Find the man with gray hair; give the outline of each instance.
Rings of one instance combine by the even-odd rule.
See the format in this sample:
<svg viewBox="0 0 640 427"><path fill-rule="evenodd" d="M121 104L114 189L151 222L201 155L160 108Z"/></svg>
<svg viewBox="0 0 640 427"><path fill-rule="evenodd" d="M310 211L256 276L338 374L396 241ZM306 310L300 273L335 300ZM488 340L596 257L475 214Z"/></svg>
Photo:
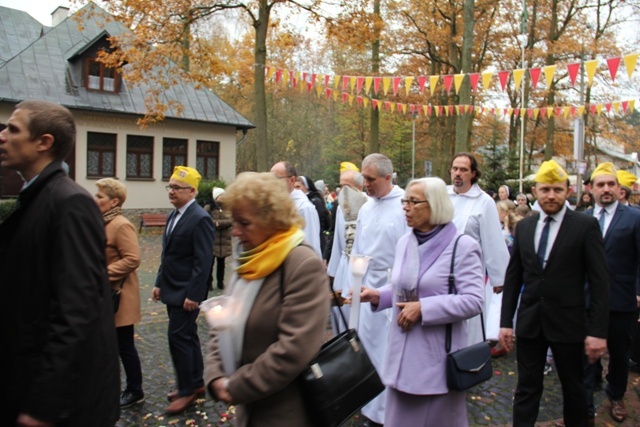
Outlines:
<svg viewBox="0 0 640 427"><path fill-rule="evenodd" d="M365 188L370 199L360 210L358 214L355 239L351 253L371 256L368 272L364 277L363 286L376 289L388 283L391 270L394 263L396 243L409 229L406 223L401 201L406 192L392 182L393 166L390 158L378 153L368 155L363 161L361 169ZM390 311L373 312L369 303L363 303L360 318L358 333L377 371L382 371L386 354L390 320ZM367 419L364 424L373 427L384 423L386 392L384 392L362 408L362 413Z"/></svg>
<svg viewBox="0 0 640 427"><path fill-rule="evenodd" d="M277 178L285 180L285 182L292 198L300 214L304 220L304 226L303 230L305 234L305 240L314 250L322 259L322 250L320 240L320 223L318 214L315 207L304 193L300 190L295 188L296 179L298 175L295 166L291 163L287 161L281 161L272 166L271 171Z"/></svg>

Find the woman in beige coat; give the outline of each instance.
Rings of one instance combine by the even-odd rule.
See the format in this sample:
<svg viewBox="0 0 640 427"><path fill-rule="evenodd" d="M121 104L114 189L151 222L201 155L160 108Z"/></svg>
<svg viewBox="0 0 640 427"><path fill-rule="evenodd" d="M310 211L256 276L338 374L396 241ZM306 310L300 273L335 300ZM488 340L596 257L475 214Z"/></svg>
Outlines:
<svg viewBox="0 0 640 427"><path fill-rule="evenodd" d="M134 342L134 325L140 321L141 317L139 282L136 270L140 263L140 251L135 227L122 214L122 206L126 198L126 188L121 182L111 178L106 178L96 181L97 192L94 197L103 215L107 242L106 251L107 269L110 282L114 290L120 290L120 300L118 309L115 315L115 324L117 333L120 358L126 375L126 387L120 398L120 407L125 408L144 401L144 395L142 387L142 374L140 360Z"/></svg>
<svg viewBox="0 0 640 427"><path fill-rule="evenodd" d="M208 391L216 400L236 404L237 427L305 427L313 425L304 407L296 379L318 352L323 342L329 310L328 283L322 261L310 247L304 244L304 233L301 228L303 222L283 182L270 173L245 172L239 175L234 183L227 188L224 199L225 209L229 209L233 219L232 234L240 244L233 278L224 291L234 299L234 321L232 326L224 332L213 331L205 364L205 383ZM219 351L218 342L224 337L229 346ZM223 361L222 354L228 355L230 350L231 355Z"/></svg>

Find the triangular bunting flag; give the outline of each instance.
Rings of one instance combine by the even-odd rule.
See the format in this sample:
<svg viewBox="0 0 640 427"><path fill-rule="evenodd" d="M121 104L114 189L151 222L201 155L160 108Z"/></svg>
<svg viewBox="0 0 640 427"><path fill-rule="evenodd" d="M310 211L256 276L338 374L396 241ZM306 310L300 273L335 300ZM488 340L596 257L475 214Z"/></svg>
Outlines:
<svg viewBox="0 0 640 427"><path fill-rule="evenodd" d="M597 114L600 115L601 115L603 107L603 105L602 104L598 104L596 108Z"/></svg>
<svg viewBox="0 0 640 427"><path fill-rule="evenodd" d="M419 92L421 95L424 91L424 88L426 84L427 79L426 76L419 76L418 79Z"/></svg>
<svg viewBox="0 0 640 427"><path fill-rule="evenodd" d="M281 69L277 69L276 71L275 78L275 82L278 83L280 82L282 78L283 70Z"/></svg>
<svg viewBox="0 0 640 427"><path fill-rule="evenodd" d="M369 102L370 99L368 97L364 97L363 100L363 106L366 108L368 108Z"/></svg>
<svg viewBox="0 0 640 427"><path fill-rule="evenodd" d="M339 91L337 90L333 90L333 98L334 102L337 102L339 97Z"/></svg>
<svg viewBox="0 0 640 427"><path fill-rule="evenodd" d="M343 92L342 95L342 101L343 103L347 102L348 98L348 94L349 95L347 92Z"/></svg>
<svg viewBox="0 0 640 427"><path fill-rule="evenodd" d="M553 107L547 107L546 110L547 118L551 118L553 114Z"/></svg>
<svg viewBox="0 0 640 427"><path fill-rule="evenodd" d="M355 96L354 95L350 93L349 95L348 93L349 103L352 107L354 100Z"/></svg>
<svg viewBox="0 0 640 427"><path fill-rule="evenodd" d="M510 109L510 113L511 115L511 111L515 117L519 117L520 115L520 109Z"/></svg>
<svg viewBox="0 0 640 427"><path fill-rule="evenodd" d="M550 88L552 84L553 79L556 68L556 65L548 65L550 66L546 66L543 68L543 72L545 75L547 86Z"/></svg>
<svg viewBox="0 0 640 427"><path fill-rule="evenodd" d="M342 91L345 92L346 92L347 89L349 84L350 77L348 76L343 76L342 79Z"/></svg>
<svg viewBox="0 0 640 427"><path fill-rule="evenodd" d="M371 86L373 82L373 77L367 76L365 79L365 94L369 94L370 92Z"/></svg>
<svg viewBox="0 0 640 427"><path fill-rule="evenodd" d="M578 107L578 116L580 117L584 116L585 111L585 107L586 106L582 105Z"/></svg>
<svg viewBox="0 0 640 427"><path fill-rule="evenodd" d="M325 88L325 93L326 99L330 99L328 98L330 97L332 93L332 89L330 88Z"/></svg>
<svg viewBox="0 0 640 427"><path fill-rule="evenodd" d="M395 111L395 107L396 103L394 102L390 102L389 105L389 111L393 113Z"/></svg>
<svg viewBox="0 0 640 427"><path fill-rule="evenodd" d="M377 95L379 93L380 85L382 81L382 78L380 77L374 77L374 93Z"/></svg>
<svg viewBox="0 0 640 427"><path fill-rule="evenodd" d="M320 97L322 95L323 87L322 85L315 85L317 96L318 97Z"/></svg>
<svg viewBox="0 0 640 427"><path fill-rule="evenodd" d="M450 91L453 81L453 76L451 75L445 75L444 77L444 81L445 89L448 95L450 92Z"/></svg>
<svg viewBox="0 0 640 427"><path fill-rule="evenodd" d="M515 86L515 91L518 91L519 88L525 71L524 69L518 69L513 71L513 74Z"/></svg>
<svg viewBox="0 0 640 427"><path fill-rule="evenodd" d="M631 54L623 56L624 61L627 72L630 80L634 71L635 67L638 57L639 53L634 53L636 54Z"/></svg>
<svg viewBox="0 0 640 427"><path fill-rule="evenodd" d="M356 76L351 76L350 79L349 83L350 85L350 92L353 93L356 85L356 83L358 79Z"/></svg>
<svg viewBox="0 0 640 427"><path fill-rule="evenodd" d="M620 108L620 102L616 101L614 102L613 103L613 107L614 113L617 113Z"/></svg>
<svg viewBox="0 0 640 427"><path fill-rule="evenodd" d="M629 110L632 112L634 109L635 104L635 100L629 100Z"/></svg>
<svg viewBox="0 0 640 427"><path fill-rule="evenodd" d="M356 93L360 94L364 83L364 76L360 76L358 77L357 78L357 89Z"/></svg>
<svg viewBox="0 0 640 427"><path fill-rule="evenodd" d="M567 67L570 79L571 85L575 85L577 74L580 68L580 63L571 63L573 64L568 64Z"/></svg>
<svg viewBox="0 0 640 427"><path fill-rule="evenodd" d="M594 115L596 114L596 106L597 108L596 104L592 104L589 109L591 114Z"/></svg>
<svg viewBox="0 0 640 427"><path fill-rule="evenodd" d="M621 104L624 112L627 112L628 106L628 101L622 101L622 103Z"/></svg>
<svg viewBox="0 0 640 427"><path fill-rule="evenodd" d="M607 103L606 102L605 107L608 113L609 112L610 112L612 107L612 103Z"/></svg>
<svg viewBox="0 0 640 427"><path fill-rule="evenodd" d="M540 110L539 108L535 108L534 111L534 119L536 119L536 121L539 115Z"/></svg>
<svg viewBox="0 0 640 427"><path fill-rule="evenodd" d="M457 74L454 76L455 90L456 94L458 94L463 81L465 76L465 74Z"/></svg>
<svg viewBox="0 0 640 427"><path fill-rule="evenodd" d="M383 94L386 95L387 95L389 88L391 84L391 77L384 77L382 78L383 84Z"/></svg>
<svg viewBox="0 0 640 427"><path fill-rule="evenodd" d="M357 105L360 106L362 105L363 101L363 97L360 95L358 95L357 98Z"/></svg>
<svg viewBox="0 0 640 427"><path fill-rule="evenodd" d="M387 110L387 112L390 108L390 102L388 101L384 101L384 105L383 103L385 110Z"/></svg>
<svg viewBox="0 0 640 427"><path fill-rule="evenodd" d="M541 70L540 68L531 68L533 69L529 69L529 71L531 79L531 83L534 90L537 88L538 81L540 76Z"/></svg>
<svg viewBox="0 0 640 427"><path fill-rule="evenodd" d="M461 106L460 105L456 105L455 108L455 113L458 117L459 116L461 115L460 108Z"/></svg>
<svg viewBox="0 0 640 427"><path fill-rule="evenodd" d="M331 76L327 74L327 75L324 76L324 86L327 87L329 86L330 77Z"/></svg>
<svg viewBox="0 0 640 427"><path fill-rule="evenodd" d="M405 85L406 95L408 96L410 92L411 86L414 80L414 77L406 77L405 80Z"/></svg>
<svg viewBox="0 0 640 427"><path fill-rule="evenodd" d="M486 71L482 73L483 85L484 89L487 90L489 89L491 83L491 79L493 75L493 72L491 71Z"/></svg>
<svg viewBox="0 0 640 427"><path fill-rule="evenodd" d="M614 82L616 77L619 66L621 59L620 57L616 57L614 58L610 58L606 59L612 82Z"/></svg>
<svg viewBox="0 0 640 427"><path fill-rule="evenodd" d="M317 74L313 73L311 75L310 83L313 85L317 84L316 83L317 78Z"/></svg>
<svg viewBox="0 0 640 427"><path fill-rule="evenodd" d="M471 90L475 92L477 90L477 86L479 81L480 75L479 73L472 73L470 74L469 74Z"/></svg>
<svg viewBox="0 0 640 427"><path fill-rule="evenodd" d="M398 88L401 81L401 77L394 77L393 80L393 94L394 96L397 95Z"/></svg>
<svg viewBox="0 0 640 427"><path fill-rule="evenodd" d="M338 89L341 76L337 75L335 75L333 81L333 87L334 89Z"/></svg>
<svg viewBox="0 0 640 427"><path fill-rule="evenodd" d="M588 80L588 84L590 87L593 83L593 79L597 70L598 60L590 60L585 62L585 67L587 74Z"/></svg>
<svg viewBox="0 0 640 427"><path fill-rule="evenodd" d="M378 109L379 101L375 98L371 100L372 104L372 107L375 111L375 109Z"/></svg>
<svg viewBox="0 0 640 427"><path fill-rule="evenodd" d="M430 90L430 94L433 96L439 77L440 76L436 75L434 76L430 76L429 78Z"/></svg>
<svg viewBox="0 0 640 427"><path fill-rule="evenodd" d="M502 91L505 91L506 86L508 82L509 75L509 71L499 71L499 79L501 86Z"/></svg>

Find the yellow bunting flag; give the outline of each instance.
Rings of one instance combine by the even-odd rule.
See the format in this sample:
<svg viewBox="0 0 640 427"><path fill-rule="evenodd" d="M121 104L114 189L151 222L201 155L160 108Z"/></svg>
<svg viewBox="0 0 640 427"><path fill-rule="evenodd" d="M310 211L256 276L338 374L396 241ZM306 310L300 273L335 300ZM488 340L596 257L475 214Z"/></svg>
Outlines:
<svg viewBox="0 0 640 427"><path fill-rule="evenodd" d="M414 80L414 77L406 77L405 80L405 84L406 94L408 97L411 87L411 86Z"/></svg>
<svg viewBox="0 0 640 427"><path fill-rule="evenodd" d="M366 109L368 107L369 103L369 99L368 97L364 97L363 100L363 105Z"/></svg>
<svg viewBox="0 0 640 427"><path fill-rule="evenodd" d="M614 102L613 103L613 109L616 114L620 108L620 102L616 101Z"/></svg>
<svg viewBox="0 0 640 427"><path fill-rule="evenodd" d="M316 84L316 88L317 96L320 97L321 97L323 92L323 86L318 84L317 86Z"/></svg>
<svg viewBox="0 0 640 427"><path fill-rule="evenodd" d="M357 76L351 76L350 79L350 87L352 94L354 91L355 85L357 81Z"/></svg>
<svg viewBox="0 0 640 427"><path fill-rule="evenodd" d="M373 81L373 77L369 76L368 76L366 77L365 78L365 94L368 94L370 91L371 86Z"/></svg>
<svg viewBox="0 0 640 427"><path fill-rule="evenodd" d="M563 114L565 119L568 118L570 111L570 107L565 107L567 106L563 107Z"/></svg>
<svg viewBox="0 0 640 427"><path fill-rule="evenodd" d="M538 118L540 109L539 108L535 108L534 111L534 119L537 119Z"/></svg>
<svg viewBox="0 0 640 427"><path fill-rule="evenodd" d="M631 79L633 73L635 68L639 53L634 53L636 54L630 54L623 56L624 61L626 69L627 69L628 77Z"/></svg>
<svg viewBox="0 0 640 427"><path fill-rule="evenodd" d="M603 105L602 104L598 104L596 108L597 114L600 115L601 115L603 107Z"/></svg>
<svg viewBox="0 0 640 427"><path fill-rule="evenodd" d="M353 94L349 94L348 100L349 98L349 104L352 105L353 105L354 98L355 98Z"/></svg>
<svg viewBox="0 0 640 427"><path fill-rule="evenodd" d="M515 86L515 90L518 91L520 85L525 71L524 69L516 69L518 70L513 70L513 74Z"/></svg>
<svg viewBox="0 0 640 427"><path fill-rule="evenodd" d="M434 76L430 76L429 79L430 91L431 95L434 95L435 89L437 85L439 78L438 74Z"/></svg>
<svg viewBox="0 0 640 427"><path fill-rule="evenodd" d="M283 84L285 87L288 86L290 75L289 71L288 70L284 70L283 73Z"/></svg>
<svg viewBox="0 0 640 427"><path fill-rule="evenodd" d="M585 111L585 107L586 106L582 105L578 107L578 114L581 118L584 115Z"/></svg>
<svg viewBox="0 0 640 427"><path fill-rule="evenodd" d="M551 65L543 67L543 71L546 79L547 87L551 87L552 82L554 74L556 69L556 65Z"/></svg>
<svg viewBox="0 0 640 427"><path fill-rule="evenodd" d="M457 95L459 91L465 76L465 74L457 74L455 75L454 76L454 81L455 91Z"/></svg>
<svg viewBox="0 0 640 427"><path fill-rule="evenodd" d="M485 90L488 90L490 87L491 81L493 74L493 72L491 71L486 71L482 73L483 86Z"/></svg>
<svg viewBox="0 0 640 427"><path fill-rule="evenodd" d="M338 89L340 83L341 77L342 76L336 75L335 74L333 81L333 87L334 89Z"/></svg>
<svg viewBox="0 0 640 427"><path fill-rule="evenodd" d="M388 92L389 88L391 84L391 77L385 76L387 77L383 77L383 93L385 96Z"/></svg>
<svg viewBox="0 0 640 427"><path fill-rule="evenodd" d="M588 84L590 87L593 83L593 80L597 69L598 61L599 60L589 60L584 63L585 68L587 73L588 80Z"/></svg>
<svg viewBox="0 0 640 427"><path fill-rule="evenodd" d="M403 104L405 103L401 104L400 103L402 110L402 111L405 115L407 111L407 104Z"/></svg>
<svg viewBox="0 0 640 427"><path fill-rule="evenodd" d="M546 110L547 118L551 118L553 114L553 107L547 107Z"/></svg>
<svg viewBox="0 0 640 427"><path fill-rule="evenodd" d="M268 67L267 78L267 80L271 80L276 71L276 68L274 67Z"/></svg>
<svg viewBox="0 0 640 427"><path fill-rule="evenodd" d="M631 100L629 100L629 108L630 112L633 112L635 104L635 99Z"/></svg>
<svg viewBox="0 0 640 427"><path fill-rule="evenodd" d="M526 108L520 108L520 117L521 115L522 119L525 119L525 115L527 110Z"/></svg>

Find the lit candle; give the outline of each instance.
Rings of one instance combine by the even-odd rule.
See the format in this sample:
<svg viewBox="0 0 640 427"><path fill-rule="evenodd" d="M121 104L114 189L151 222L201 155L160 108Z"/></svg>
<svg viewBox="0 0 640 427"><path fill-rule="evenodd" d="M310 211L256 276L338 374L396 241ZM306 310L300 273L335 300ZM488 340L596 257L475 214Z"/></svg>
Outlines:
<svg viewBox="0 0 640 427"><path fill-rule="evenodd" d="M363 255L350 254L350 265L352 286L351 291L351 308L349 320L349 328L357 330L359 322L360 306L360 295L362 284L362 279L368 268L371 257Z"/></svg>
<svg viewBox="0 0 640 427"><path fill-rule="evenodd" d="M200 308L204 311L206 319L211 329L215 331L218 341L218 349L221 361L226 375L231 375L237 369L233 349L233 341L231 329L234 323L234 306L232 297L228 296L214 297L204 301L200 304Z"/></svg>

